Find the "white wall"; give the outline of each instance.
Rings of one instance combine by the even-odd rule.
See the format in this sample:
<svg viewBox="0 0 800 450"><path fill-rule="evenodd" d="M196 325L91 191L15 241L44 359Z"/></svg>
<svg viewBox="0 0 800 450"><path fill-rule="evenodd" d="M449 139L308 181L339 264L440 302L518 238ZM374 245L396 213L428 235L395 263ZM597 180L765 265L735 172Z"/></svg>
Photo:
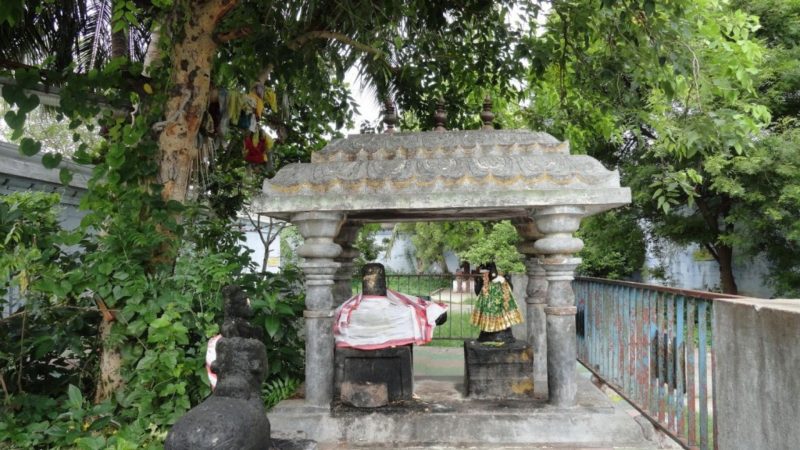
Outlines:
<svg viewBox="0 0 800 450"><path fill-rule="evenodd" d="M375 262L383 264L388 273L405 274L413 274L417 272L414 255L415 249L409 234L399 234L396 238L390 252L380 252ZM447 251L444 256L448 271L452 273L459 268L459 258L455 253ZM390 239L392 234L392 229L382 229L375 234L373 241L376 245L385 245L384 240ZM437 273L443 273L443 269L436 264L428 272Z"/></svg>
<svg viewBox="0 0 800 450"><path fill-rule="evenodd" d="M645 265L647 269L643 275L641 282L689 289L709 291L720 291L719 266L715 260L697 260L696 255L700 247L695 244L684 246L658 240L648 243ZM748 258L737 254L734 249L734 275L740 294L762 298L771 298L775 292L767 285L768 269L767 261L762 257ZM658 268L664 268L664 278L657 278L652 275L653 271Z"/></svg>
<svg viewBox="0 0 800 450"><path fill-rule="evenodd" d="M252 260L256 265L258 271L260 271L265 251L264 246L259 237L258 233L254 230L252 226L245 227L245 234L246 240L245 245L254 251L250 255ZM278 237L271 242L269 249L269 256L267 268L267 272L275 273L280 270L280 238Z"/></svg>

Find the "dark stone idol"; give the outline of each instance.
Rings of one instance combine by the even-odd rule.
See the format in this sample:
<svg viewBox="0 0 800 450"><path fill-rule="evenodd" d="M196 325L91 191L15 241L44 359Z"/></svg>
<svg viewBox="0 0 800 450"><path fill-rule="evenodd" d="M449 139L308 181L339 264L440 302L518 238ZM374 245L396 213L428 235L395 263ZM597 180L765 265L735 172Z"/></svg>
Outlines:
<svg viewBox="0 0 800 450"><path fill-rule="evenodd" d="M265 346L260 340L250 337L261 334L245 320L252 315L249 303L239 287L227 286L223 290L225 301L225 321L222 328L223 334L216 347L217 358L210 367L218 377L218 382L213 394L177 421L168 434L165 444L165 450L258 450L270 448L270 426L261 396L261 385L266 375L268 366Z"/></svg>

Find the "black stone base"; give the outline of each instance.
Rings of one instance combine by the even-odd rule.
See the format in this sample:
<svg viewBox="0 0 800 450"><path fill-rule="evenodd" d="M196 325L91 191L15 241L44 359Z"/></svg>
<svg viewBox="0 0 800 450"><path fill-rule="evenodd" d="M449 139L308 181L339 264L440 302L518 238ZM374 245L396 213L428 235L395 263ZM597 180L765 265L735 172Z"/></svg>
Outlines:
<svg viewBox="0 0 800 450"><path fill-rule="evenodd" d="M412 346L408 345L378 350L335 349L335 374L334 397L348 403L361 407L371 407L382 406L392 402L412 400L413 391L413 359Z"/></svg>
<svg viewBox="0 0 800 450"><path fill-rule="evenodd" d="M465 391L468 397L483 399L531 399L534 394L533 367L533 351L525 341L518 341L499 345L495 343L481 343L474 340L464 342L465 358Z"/></svg>

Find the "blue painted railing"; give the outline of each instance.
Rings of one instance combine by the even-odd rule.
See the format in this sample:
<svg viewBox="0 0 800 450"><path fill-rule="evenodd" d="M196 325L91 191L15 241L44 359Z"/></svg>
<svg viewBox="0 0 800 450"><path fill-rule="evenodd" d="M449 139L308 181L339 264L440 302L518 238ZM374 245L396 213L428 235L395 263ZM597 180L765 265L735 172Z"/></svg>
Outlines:
<svg viewBox="0 0 800 450"><path fill-rule="evenodd" d="M714 366L714 353L711 337L711 323L713 299L735 297L729 295L594 278L577 278L573 284L578 310L576 328L578 335L578 357L580 362L637 408L660 428L687 448L714 449L714 399L710 389Z"/></svg>

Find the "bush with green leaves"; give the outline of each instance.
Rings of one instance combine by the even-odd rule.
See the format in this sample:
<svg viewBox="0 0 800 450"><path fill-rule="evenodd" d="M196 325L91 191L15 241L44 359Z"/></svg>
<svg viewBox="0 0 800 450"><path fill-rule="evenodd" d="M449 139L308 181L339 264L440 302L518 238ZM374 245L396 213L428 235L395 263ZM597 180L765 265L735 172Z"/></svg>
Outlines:
<svg viewBox="0 0 800 450"><path fill-rule="evenodd" d="M222 317L221 287L236 282L248 290L255 312L253 322L264 327L270 368L265 390L265 399L270 405L292 393L302 375L304 359L301 331L304 297L298 269L289 267L280 274L258 274L248 271L250 259L239 232L202 211L186 211L177 259L169 270L146 270L144 265L131 263L132 251L104 252L103 247L112 245L107 235L84 234L76 246L82 251L66 257L62 249L75 240L75 234L62 231L51 208L59 199L40 194L22 194L1 198L5 251L0 269L23 293L25 305L0 322L6 337L0 344L6 404L0 416L0 440L13 448L159 448L170 424L210 393L204 366L206 340L218 332ZM99 353L114 350L122 356L121 373L124 384L111 399L95 405L90 401L97 387ZM106 343L97 337L100 315L94 300L102 298L116 318ZM127 235L140 239L133 225ZM154 246L160 239L156 233L149 242Z"/></svg>
<svg viewBox="0 0 800 450"><path fill-rule="evenodd" d="M584 219L577 234L584 242L584 248L579 254L583 261L577 270L580 275L614 279L628 278L643 267L644 263L646 250L644 233L637 223L635 216L630 208L610 211Z"/></svg>
<svg viewBox="0 0 800 450"><path fill-rule="evenodd" d="M486 262L494 262L501 273L525 273L525 268L522 262L523 257L516 248L516 243L520 241L515 226L506 220L495 223L480 237L476 239L467 250L458 253L462 259L470 262L475 267Z"/></svg>
<svg viewBox="0 0 800 450"><path fill-rule="evenodd" d="M376 243L375 238L377 234L381 229L381 225L376 223L371 223L363 225L358 233L354 246L359 252L358 256L355 258L353 272L355 274L360 274L362 269L365 264L376 261L380 253L386 250L386 245L383 243Z"/></svg>
<svg viewBox="0 0 800 450"><path fill-rule="evenodd" d="M26 390L34 390L43 394L63 392L70 383L80 386L90 383L97 345L95 336L99 317L94 309L84 307L78 299L67 295L76 276L66 276L77 268L76 255L69 252L65 242L69 233L61 229L58 222L59 195L41 192L27 192L0 196L0 310L6 313L0 320L0 332L4 338L0 342L0 380L8 403L9 395Z"/></svg>

